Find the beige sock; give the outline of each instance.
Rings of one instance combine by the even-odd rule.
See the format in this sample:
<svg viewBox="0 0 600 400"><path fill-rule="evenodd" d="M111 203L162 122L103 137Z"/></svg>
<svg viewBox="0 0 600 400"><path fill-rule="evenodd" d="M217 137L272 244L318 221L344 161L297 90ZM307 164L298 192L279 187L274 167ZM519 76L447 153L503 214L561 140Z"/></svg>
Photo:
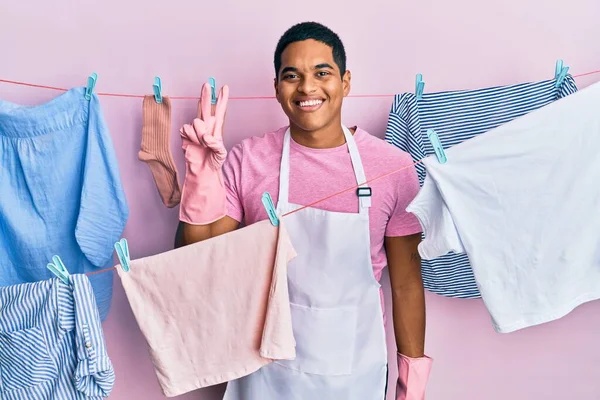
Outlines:
<svg viewBox="0 0 600 400"><path fill-rule="evenodd" d="M171 106L169 98L164 96L161 104L156 102L153 95L144 96L143 105L143 122L141 148L138 154L138 158L149 166L162 201L169 208L175 207L180 202L181 196L181 190L178 178L178 172L173 160L170 148L171 122Z"/></svg>

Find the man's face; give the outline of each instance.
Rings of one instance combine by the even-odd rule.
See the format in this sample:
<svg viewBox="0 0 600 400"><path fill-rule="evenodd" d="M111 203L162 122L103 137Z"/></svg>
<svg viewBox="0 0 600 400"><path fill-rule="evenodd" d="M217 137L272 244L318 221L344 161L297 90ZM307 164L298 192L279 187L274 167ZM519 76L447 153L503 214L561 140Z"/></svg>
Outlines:
<svg viewBox="0 0 600 400"><path fill-rule="evenodd" d="M339 68L333 59L332 48L318 41L310 39L293 43L287 46L281 57L281 68L279 72L279 80L274 81L277 99L292 124L305 131L315 131L329 127L332 123L340 124L342 100L350 91L350 72L346 71L342 80Z"/></svg>

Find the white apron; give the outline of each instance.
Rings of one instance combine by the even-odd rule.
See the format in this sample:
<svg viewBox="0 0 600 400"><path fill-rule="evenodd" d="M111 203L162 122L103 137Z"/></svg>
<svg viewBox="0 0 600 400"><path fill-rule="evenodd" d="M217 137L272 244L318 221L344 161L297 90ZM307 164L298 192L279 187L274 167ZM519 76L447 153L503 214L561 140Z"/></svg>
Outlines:
<svg viewBox="0 0 600 400"><path fill-rule="evenodd" d="M358 213L331 212L313 208L307 208L284 217L287 230L298 255L288 266L288 278L291 312L297 355L294 360L276 361L249 375L228 383L223 400L384 400L387 375L387 350L378 282L374 277L370 251L369 212L372 197L360 196ZM289 188L289 157L291 136L289 130L285 133L281 164L277 211L280 215L301 207L288 202ZM347 128L343 128L358 185L366 181L363 167L354 138ZM361 194L370 194L370 189L365 184L360 190Z"/></svg>

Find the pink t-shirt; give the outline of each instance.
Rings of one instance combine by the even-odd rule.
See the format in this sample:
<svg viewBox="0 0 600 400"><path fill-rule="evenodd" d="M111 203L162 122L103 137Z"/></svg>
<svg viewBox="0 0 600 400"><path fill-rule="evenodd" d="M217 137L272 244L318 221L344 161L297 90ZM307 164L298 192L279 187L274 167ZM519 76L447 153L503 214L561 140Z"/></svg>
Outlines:
<svg viewBox="0 0 600 400"><path fill-rule="evenodd" d="M286 126L260 137L255 136L246 139L232 148L224 165L224 176L227 189L228 216L247 225L269 218L260 199L264 191L269 191L276 206L278 201L280 163ZM371 257L376 279L380 280L384 268L387 264L384 242L384 236L402 236L421 232L422 228L414 214L406 212L406 208L419 191L419 182L416 170L414 166L367 184L372 188L372 205L369 211L370 224ZM320 149L308 148L297 143L292 139L290 143L290 171L289 202L295 204L306 205L357 185L346 143L334 148ZM368 181L369 180L413 164L413 160L409 154L357 127L354 136ZM356 193L353 189L319 203L311 207L338 212L358 212L359 203Z"/></svg>

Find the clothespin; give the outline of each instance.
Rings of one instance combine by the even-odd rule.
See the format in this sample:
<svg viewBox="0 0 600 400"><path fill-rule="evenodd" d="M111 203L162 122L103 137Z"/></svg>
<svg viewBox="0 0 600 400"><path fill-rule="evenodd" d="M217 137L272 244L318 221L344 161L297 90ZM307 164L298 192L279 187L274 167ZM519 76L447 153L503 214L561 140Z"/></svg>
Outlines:
<svg viewBox="0 0 600 400"><path fill-rule="evenodd" d="M427 131L427 135L429 139L432 144L437 158L439 162L443 164L446 163L447 159L446 155L440 140L436 132L432 129L428 129Z"/></svg>
<svg viewBox="0 0 600 400"><path fill-rule="evenodd" d="M555 70L555 77L556 81L555 86L557 88L561 86L568 72L569 68L570 67L563 66L563 60L559 59L556 63Z"/></svg>
<svg viewBox="0 0 600 400"><path fill-rule="evenodd" d="M212 105L216 105L217 101L216 86L216 82L214 78L212 77L209 78L209 83L211 87L211 103Z"/></svg>
<svg viewBox="0 0 600 400"><path fill-rule="evenodd" d="M421 99L423 94L424 86L425 84L422 78L422 73L421 75L420 73L416 75L416 83L415 92L417 99Z"/></svg>
<svg viewBox="0 0 600 400"><path fill-rule="evenodd" d="M279 220L271 197L269 193L270 192L264 192L262 196L262 202L269 218L273 226L278 226L279 224Z"/></svg>
<svg viewBox="0 0 600 400"><path fill-rule="evenodd" d="M69 284L69 273L64 264L58 255L52 257L53 262L47 264L47 268L62 281L66 284Z"/></svg>
<svg viewBox="0 0 600 400"><path fill-rule="evenodd" d="M116 242L114 246L121 266L124 271L127 272L130 270L130 257L127 240L123 237L120 241Z"/></svg>
<svg viewBox="0 0 600 400"><path fill-rule="evenodd" d="M156 103L161 104L162 102L162 87L161 78L158 76L156 76L154 81L153 88L154 96Z"/></svg>
<svg viewBox="0 0 600 400"><path fill-rule="evenodd" d="M90 100L96 84L98 76L95 72L88 77L88 81L87 86L85 90L85 98L86 100Z"/></svg>

